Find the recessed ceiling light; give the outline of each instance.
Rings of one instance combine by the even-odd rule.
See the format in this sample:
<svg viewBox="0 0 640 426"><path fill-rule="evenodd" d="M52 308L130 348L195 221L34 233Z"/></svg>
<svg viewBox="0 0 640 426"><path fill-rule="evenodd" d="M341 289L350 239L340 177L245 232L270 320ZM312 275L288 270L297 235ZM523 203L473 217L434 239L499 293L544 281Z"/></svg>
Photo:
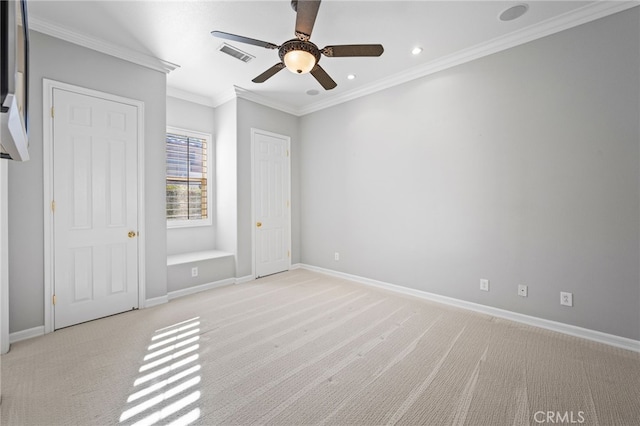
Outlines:
<svg viewBox="0 0 640 426"><path fill-rule="evenodd" d="M414 47L411 52L413 55L417 55L421 53L424 50L420 47Z"/></svg>
<svg viewBox="0 0 640 426"><path fill-rule="evenodd" d="M517 19L523 15L527 12L529 7L528 4L519 4L509 8L505 10L498 16L501 21L511 21Z"/></svg>
<svg viewBox="0 0 640 426"><path fill-rule="evenodd" d="M353 80L357 77L356 76L355 74L349 74L347 77L347 79L352 80Z"/></svg>
<svg viewBox="0 0 640 426"><path fill-rule="evenodd" d="M307 94L311 96L314 96L319 94L319 91L314 89L309 89L311 90L307 90L306 93Z"/></svg>

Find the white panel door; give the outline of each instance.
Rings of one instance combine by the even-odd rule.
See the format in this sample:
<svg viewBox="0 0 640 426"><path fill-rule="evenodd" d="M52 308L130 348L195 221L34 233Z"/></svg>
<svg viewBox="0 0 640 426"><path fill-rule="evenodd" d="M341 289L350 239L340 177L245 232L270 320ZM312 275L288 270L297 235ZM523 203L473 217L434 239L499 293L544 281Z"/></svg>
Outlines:
<svg viewBox="0 0 640 426"><path fill-rule="evenodd" d="M254 130L252 134L253 148L253 157L255 237L255 272L256 278L288 270L290 266L290 242L289 159L289 138L265 132Z"/></svg>
<svg viewBox="0 0 640 426"><path fill-rule="evenodd" d="M54 329L138 308L137 213L137 150L138 138L137 107L55 88L53 92L54 117L53 122L54 274Z"/></svg>

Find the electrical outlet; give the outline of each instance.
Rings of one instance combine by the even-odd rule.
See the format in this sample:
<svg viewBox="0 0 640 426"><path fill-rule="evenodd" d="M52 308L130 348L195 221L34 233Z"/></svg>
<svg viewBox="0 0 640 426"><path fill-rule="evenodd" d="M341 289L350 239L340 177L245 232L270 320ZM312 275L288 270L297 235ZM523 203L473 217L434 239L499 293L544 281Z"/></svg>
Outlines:
<svg viewBox="0 0 640 426"><path fill-rule="evenodd" d="M527 297L528 293L528 289L527 285L518 285L518 295L522 297Z"/></svg>
<svg viewBox="0 0 640 426"><path fill-rule="evenodd" d="M489 280L487 279L480 279L480 290L489 292Z"/></svg>
<svg viewBox="0 0 640 426"><path fill-rule="evenodd" d="M572 293L566 292L561 292L560 295L560 301L561 305L569 306L572 307L573 305L572 297Z"/></svg>
<svg viewBox="0 0 640 426"><path fill-rule="evenodd" d="M335 261L339 261L340 259L340 257L339 252L335 252L334 255L334 259Z"/></svg>
<svg viewBox="0 0 640 426"><path fill-rule="evenodd" d="M193 277L197 277L198 275L198 267L192 267L191 272L191 276Z"/></svg>

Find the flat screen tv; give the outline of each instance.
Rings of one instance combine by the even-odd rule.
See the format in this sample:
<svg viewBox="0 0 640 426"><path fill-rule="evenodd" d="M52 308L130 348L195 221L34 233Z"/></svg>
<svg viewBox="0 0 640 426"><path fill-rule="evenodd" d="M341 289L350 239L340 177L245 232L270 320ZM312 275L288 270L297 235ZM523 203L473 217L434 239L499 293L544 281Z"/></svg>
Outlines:
<svg viewBox="0 0 640 426"><path fill-rule="evenodd" d="M26 0L0 0L0 158L20 161L29 160L28 143L29 112L28 108L29 80L29 37Z"/></svg>

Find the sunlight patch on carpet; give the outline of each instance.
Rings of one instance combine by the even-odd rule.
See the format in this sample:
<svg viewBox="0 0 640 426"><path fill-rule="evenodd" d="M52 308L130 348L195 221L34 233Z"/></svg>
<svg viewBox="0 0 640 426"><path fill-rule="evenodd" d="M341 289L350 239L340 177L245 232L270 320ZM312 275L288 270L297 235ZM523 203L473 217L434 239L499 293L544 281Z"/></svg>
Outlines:
<svg viewBox="0 0 640 426"><path fill-rule="evenodd" d="M201 366L198 362L200 324L199 316L156 330L151 339L141 366L138 371L142 374L133 382L134 389L127 399L127 405L119 419L119 423L140 426L149 426L160 423L178 426L186 426L196 421L200 416L200 409L197 404L201 397L200 385L201 381Z"/></svg>

